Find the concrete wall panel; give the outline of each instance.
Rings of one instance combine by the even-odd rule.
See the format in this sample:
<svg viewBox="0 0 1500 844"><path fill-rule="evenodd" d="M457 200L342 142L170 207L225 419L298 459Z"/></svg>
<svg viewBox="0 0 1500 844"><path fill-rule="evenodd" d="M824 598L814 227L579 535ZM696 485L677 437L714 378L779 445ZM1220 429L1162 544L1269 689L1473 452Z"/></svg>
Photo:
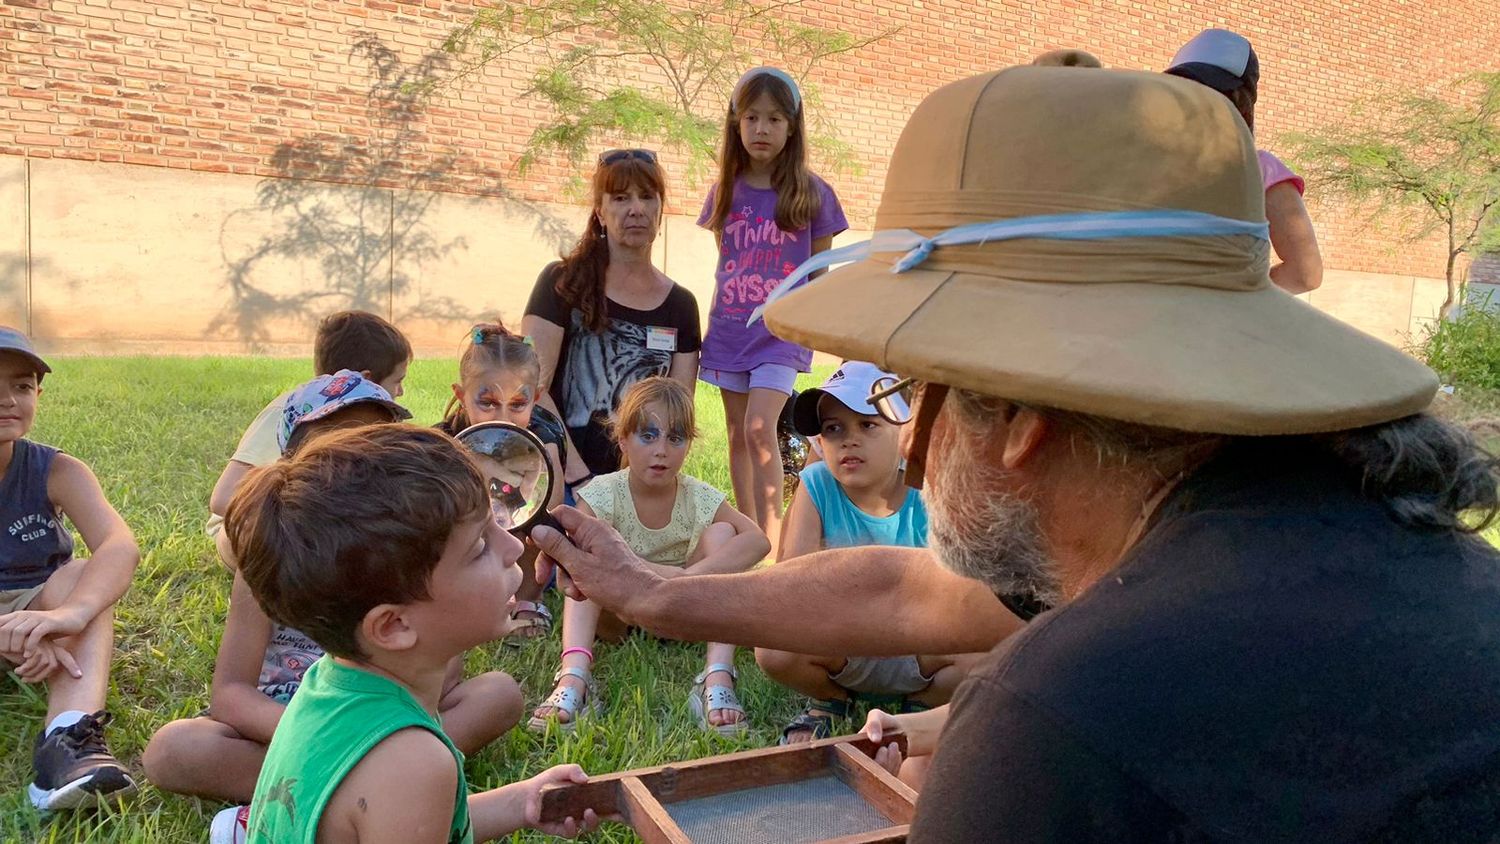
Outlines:
<svg viewBox="0 0 1500 844"><path fill-rule="evenodd" d="M318 316L351 305L389 313L390 191L64 160L32 162L33 329L44 341L72 351L148 348L173 351L304 350Z"/></svg>
<svg viewBox="0 0 1500 844"><path fill-rule="evenodd" d="M1406 276L1327 270L1320 288L1311 292L1309 299L1314 306L1376 337L1399 347L1405 347L1410 330L1412 311L1413 277Z"/></svg>
<svg viewBox="0 0 1500 844"><path fill-rule="evenodd" d="M25 330L27 326L27 280L28 258L26 225L27 215L27 160L13 157L0 157L0 324Z"/></svg>

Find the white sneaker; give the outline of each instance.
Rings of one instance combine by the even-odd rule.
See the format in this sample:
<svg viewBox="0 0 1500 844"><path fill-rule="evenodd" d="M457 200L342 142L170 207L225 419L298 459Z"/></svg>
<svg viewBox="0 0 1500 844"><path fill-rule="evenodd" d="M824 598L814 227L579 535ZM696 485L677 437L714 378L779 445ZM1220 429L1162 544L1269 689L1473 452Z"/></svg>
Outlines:
<svg viewBox="0 0 1500 844"><path fill-rule="evenodd" d="M215 815L210 826L209 844L246 844L248 832L249 805L241 805L223 809Z"/></svg>

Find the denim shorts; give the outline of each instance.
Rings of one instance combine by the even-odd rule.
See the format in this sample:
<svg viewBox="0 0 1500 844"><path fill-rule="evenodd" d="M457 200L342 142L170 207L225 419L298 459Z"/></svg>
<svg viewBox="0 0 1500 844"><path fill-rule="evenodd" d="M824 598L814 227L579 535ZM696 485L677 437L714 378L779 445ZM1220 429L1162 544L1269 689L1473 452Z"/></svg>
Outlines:
<svg viewBox="0 0 1500 844"><path fill-rule="evenodd" d="M747 393L752 389L766 389L776 391L789 396L793 391L798 373L794 368L776 364L762 364L749 371L731 371L703 368L700 372L700 380L718 387L722 390L737 393Z"/></svg>

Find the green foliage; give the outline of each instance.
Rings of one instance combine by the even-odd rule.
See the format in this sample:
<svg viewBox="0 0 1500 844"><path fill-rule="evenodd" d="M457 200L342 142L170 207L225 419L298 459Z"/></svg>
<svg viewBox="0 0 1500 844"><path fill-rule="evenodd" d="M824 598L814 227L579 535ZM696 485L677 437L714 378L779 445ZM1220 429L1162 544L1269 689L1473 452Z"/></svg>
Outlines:
<svg viewBox="0 0 1500 844"><path fill-rule="evenodd" d="M203 530L210 490L244 428L269 399L313 374L309 359L123 357L54 359L31 439L61 447L89 464L142 547L142 560L134 582L116 609L116 640L108 707L116 718L107 735L115 754L139 775L140 754L153 732L168 720L195 716L204 711L231 584ZM468 759L466 770L473 789L490 788L534 774L551 765L574 761L595 774L773 744L781 726L797 712L798 699L758 671L749 650L738 651L739 694L751 717L751 733L742 740L722 739L699 730L686 705L692 678L702 667L703 648L637 634L618 645L599 645L597 669L607 712L569 736L538 737L518 727ZM209 821L221 804L168 794L143 784L142 794L116 812L64 813L40 819L27 802L32 743L46 712L45 690L22 684L6 671L0 673L0 842L189 842L206 840ZM518 679L531 707L548 693L560 650L558 626L549 637L515 649L492 644L469 653L469 673L502 669ZM723 489L729 489L726 435L718 391L701 387L697 402L701 432L684 470ZM417 360L411 366L402 400L422 425L438 421L457 366L453 360ZM627 828L611 824L587 840L605 842L638 842ZM827 368L803 377L799 387L815 385L829 374ZM510 840L541 841L545 837L527 832ZM560 601L554 591L546 599L560 617Z"/></svg>
<svg viewBox="0 0 1500 844"><path fill-rule="evenodd" d="M1360 104L1347 121L1310 133L1292 133L1285 138L1293 160L1317 189L1366 207L1373 217L1397 210L1420 210L1421 224L1409 227L1408 238L1415 242L1442 230L1448 242L1446 316L1457 303L1456 259L1462 254L1500 249L1500 73L1492 72L1465 76L1453 86L1459 95L1451 98L1422 94L1377 97Z"/></svg>
<svg viewBox="0 0 1500 844"><path fill-rule="evenodd" d="M443 49L459 61L458 80L504 57L542 55L542 63L525 94L547 102L553 117L534 131L518 164L522 173L541 160L559 158L577 167L597 148L635 143L685 154L690 181L699 182L716 162L726 98L736 78L760 56L788 70L803 88L809 142L818 166L833 171L857 170L851 146L839 138L835 124L820 108L816 88L801 82L821 63L889 36L893 29L866 39L788 19L802 0L692 0L671 4L647 0L533 0L486 7L450 36ZM630 80L643 72L662 81L638 85Z"/></svg>
<svg viewBox="0 0 1500 844"><path fill-rule="evenodd" d="M1420 357L1447 383L1461 389L1500 390L1500 310L1492 307L1487 295L1482 301L1468 303L1453 319L1437 321L1427 328L1416 350Z"/></svg>

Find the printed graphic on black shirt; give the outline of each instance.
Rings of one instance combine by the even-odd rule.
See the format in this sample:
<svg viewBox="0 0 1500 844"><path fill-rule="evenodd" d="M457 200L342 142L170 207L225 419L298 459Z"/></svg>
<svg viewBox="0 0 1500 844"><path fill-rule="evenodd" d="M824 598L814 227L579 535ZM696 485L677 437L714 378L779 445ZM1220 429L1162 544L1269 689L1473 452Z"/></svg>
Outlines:
<svg viewBox="0 0 1500 844"><path fill-rule="evenodd" d="M616 319L610 320L606 330L598 334L583 327L581 310L573 309L564 400L565 424L571 428L585 427L595 416L609 419L631 385L647 377L668 374L673 350L647 348L648 327Z"/></svg>

